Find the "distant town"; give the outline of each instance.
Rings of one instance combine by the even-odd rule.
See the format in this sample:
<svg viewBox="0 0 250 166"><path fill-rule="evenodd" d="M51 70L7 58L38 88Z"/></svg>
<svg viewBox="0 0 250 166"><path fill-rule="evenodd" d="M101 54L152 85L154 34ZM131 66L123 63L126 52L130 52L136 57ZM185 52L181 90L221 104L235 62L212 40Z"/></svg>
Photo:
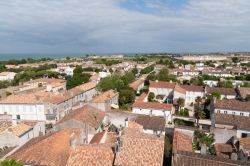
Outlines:
<svg viewBox="0 0 250 166"><path fill-rule="evenodd" d="M250 53L246 52L238 53L184 54L158 53L127 55L120 54L114 55L88 55L81 57L47 58L35 59L29 58L0 61L0 164L11 163L16 166L22 165L35 166L148 166L250 166Z"/></svg>

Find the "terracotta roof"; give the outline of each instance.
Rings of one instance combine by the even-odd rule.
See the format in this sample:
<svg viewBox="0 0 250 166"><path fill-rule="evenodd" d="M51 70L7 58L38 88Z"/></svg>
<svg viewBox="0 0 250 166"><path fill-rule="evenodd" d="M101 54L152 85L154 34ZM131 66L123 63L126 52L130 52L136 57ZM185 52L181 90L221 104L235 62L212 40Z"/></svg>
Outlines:
<svg viewBox="0 0 250 166"><path fill-rule="evenodd" d="M178 152L174 152L172 160L172 165L177 166L217 166L249 166L250 163L246 161L232 160L215 156L216 155L204 155L196 153L184 151L176 151Z"/></svg>
<svg viewBox="0 0 250 166"><path fill-rule="evenodd" d="M141 94L136 100L137 101L141 101L142 103L147 96L147 94L145 92Z"/></svg>
<svg viewBox="0 0 250 166"><path fill-rule="evenodd" d="M206 87L206 90L208 94L210 94L214 92L218 92L223 95L236 95L236 93L234 89L232 88L228 88L214 87Z"/></svg>
<svg viewBox="0 0 250 166"><path fill-rule="evenodd" d="M107 145L103 144L92 144L90 145L83 145L76 147L73 151L72 149L67 164L67 166L112 166L114 158L114 154L111 147Z"/></svg>
<svg viewBox="0 0 250 166"><path fill-rule="evenodd" d="M129 87L134 88L132 89L137 90L140 85L144 83L144 80L142 79L137 79L137 80L129 84Z"/></svg>
<svg viewBox="0 0 250 166"><path fill-rule="evenodd" d="M66 82L66 80L53 78L40 78L33 80L23 83L25 84L29 83L28 84L30 83L43 82L51 84L54 83L62 83Z"/></svg>
<svg viewBox="0 0 250 166"><path fill-rule="evenodd" d="M240 146L242 146L244 150L249 151L250 151L250 138L240 138L239 143L240 141Z"/></svg>
<svg viewBox="0 0 250 166"><path fill-rule="evenodd" d="M155 130L160 131L164 131L166 122L165 118L157 116L151 116L143 115L139 115L135 118L135 122L143 126L143 129Z"/></svg>
<svg viewBox="0 0 250 166"><path fill-rule="evenodd" d="M186 94L186 90L180 86L178 85L176 85L174 89L176 91L183 94Z"/></svg>
<svg viewBox="0 0 250 166"><path fill-rule="evenodd" d="M10 121L0 121L0 133L1 133L7 129L12 126L12 122Z"/></svg>
<svg viewBox="0 0 250 166"><path fill-rule="evenodd" d="M242 98L246 98L248 94L249 96L250 94L250 88L240 87L239 90L240 95Z"/></svg>
<svg viewBox="0 0 250 166"><path fill-rule="evenodd" d="M205 90L203 86L199 86L189 85L181 85L179 86L187 91L198 92L205 92Z"/></svg>
<svg viewBox="0 0 250 166"><path fill-rule="evenodd" d="M86 123L92 127L97 128L100 126L105 116L105 114L104 112L93 107L88 105L86 105L82 108L78 109L71 113L67 115L57 123L62 123L71 120L76 120L81 122L85 124Z"/></svg>
<svg viewBox="0 0 250 166"><path fill-rule="evenodd" d="M214 106L215 108L226 109L231 110L246 111L250 112L250 103L248 102L243 102L238 100L232 99L224 99L222 100L216 100Z"/></svg>
<svg viewBox="0 0 250 166"><path fill-rule="evenodd" d="M179 131L174 131L173 144L173 150L187 151L192 152L192 137L185 134Z"/></svg>
<svg viewBox="0 0 250 166"><path fill-rule="evenodd" d="M143 128L143 126L133 121L128 121L128 127L131 128L142 130Z"/></svg>
<svg viewBox="0 0 250 166"><path fill-rule="evenodd" d="M119 93L114 90L111 89L111 90L106 91L102 93L93 99L92 102L97 103L107 102L111 99L119 94Z"/></svg>
<svg viewBox="0 0 250 166"><path fill-rule="evenodd" d="M14 72L0 72L0 76L6 76Z"/></svg>
<svg viewBox="0 0 250 166"><path fill-rule="evenodd" d="M125 128L123 131L121 138L121 143L122 141L120 152L117 153L114 165L135 166L141 165L146 166L162 166L163 162L164 148L164 139L163 137L159 137L155 135L147 134L141 132L137 129Z"/></svg>
<svg viewBox="0 0 250 166"><path fill-rule="evenodd" d="M17 104L37 104L48 103L52 103L57 104L65 101L68 100L69 96L65 95L65 96L58 94L57 94L50 92L39 92L37 93L31 93L19 95L11 95L4 99L5 100L0 101L0 103Z"/></svg>
<svg viewBox="0 0 250 166"><path fill-rule="evenodd" d="M241 116L225 114L215 113L215 124L231 125L236 127L238 129L246 130L250 130L250 117Z"/></svg>
<svg viewBox="0 0 250 166"><path fill-rule="evenodd" d="M138 108L153 109L158 109L171 111L173 106L172 104L159 103L155 102L144 102L136 101L133 105L134 108Z"/></svg>
<svg viewBox="0 0 250 166"><path fill-rule="evenodd" d="M90 144L94 144L95 143L99 144L103 138L106 133L106 131L102 131L104 132L100 132L94 135L95 136L91 139Z"/></svg>
<svg viewBox="0 0 250 166"><path fill-rule="evenodd" d="M19 137L20 136L31 129L32 127L24 123L20 123L15 126L12 126L12 127L8 129L8 131L13 133L15 135Z"/></svg>
<svg viewBox="0 0 250 166"><path fill-rule="evenodd" d="M48 135L36 138L33 139L27 143L19 149L12 155L7 158L9 159L13 159L23 164L45 165L54 166L65 166L69 157L70 149L70 138L73 132L80 134L78 133L80 133L79 129L65 129Z"/></svg>
<svg viewBox="0 0 250 166"><path fill-rule="evenodd" d="M71 89L66 93L70 93L68 94L72 95L70 94L77 95L79 94L90 90L96 88L97 84L94 82L87 82L89 83L85 83L83 84L78 86Z"/></svg>
<svg viewBox="0 0 250 166"><path fill-rule="evenodd" d="M150 87L162 88L166 88L173 89L175 88L176 83L164 82L159 82L161 81L156 82L150 81Z"/></svg>
<svg viewBox="0 0 250 166"><path fill-rule="evenodd" d="M216 153L217 156L219 157L226 158L230 158L231 153L233 152L233 148L232 145L228 144L218 143L214 145Z"/></svg>

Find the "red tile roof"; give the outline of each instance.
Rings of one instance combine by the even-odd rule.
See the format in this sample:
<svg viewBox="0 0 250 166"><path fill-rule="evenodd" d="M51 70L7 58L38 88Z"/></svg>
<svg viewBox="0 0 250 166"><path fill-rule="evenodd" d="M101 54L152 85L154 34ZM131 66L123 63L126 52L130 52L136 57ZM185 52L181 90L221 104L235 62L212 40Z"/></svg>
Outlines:
<svg viewBox="0 0 250 166"><path fill-rule="evenodd" d="M208 94L210 94L214 92L218 92L223 95L236 95L236 91L232 88L228 88L214 87L206 87L206 90Z"/></svg>
<svg viewBox="0 0 250 166"><path fill-rule="evenodd" d="M114 97L120 94L114 90L111 89L111 90L106 91L102 93L93 99L92 102L97 103L107 102L108 101Z"/></svg>
<svg viewBox="0 0 250 166"><path fill-rule="evenodd" d="M137 79L137 80L129 84L129 87L134 88L132 89L137 90L140 85L144 83L144 80L142 79Z"/></svg>
<svg viewBox="0 0 250 166"><path fill-rule="evenodd" d="M222 100L216 100L214 106L216 108L225 109L232 110L245 111L250 112L250 103L248 102L243 102L238 100L232 99L224 99Z"/></svg>
<svg viewBox="0 0 250 166"><path fill-rule="evenodd" d="M134 108L138 108L151 109L157 109L171 111L173 107L173 105L171 104L160 103L154 102L144 102L136 101L133 105Z"/></svg>
<svg viewBox="0 0 250 166"><path fill-rule="evenodd" d="M159 137L155 135L147 134L141 132L137 129L125 128L123 131L121 138L121 143L122 141L120 152L117 153L114 165L133 166L139 166L137 165L146 166L162 166L163 162L164 148L164 139L163 137Z"/></svg>
<svg viewBox="0 0 250 166"><path fill-rule="evenodd" d="M79 146L72 150L71 151L67 164L67 166L112 166L114 158L114 154L111 147L109 145L101 144L92 144L90 145L83 145Z"/></svg>
<svg viewBox="0 0 250 166"><path fill-rule="evenodd" d="M179 131L174 131L173 146L173 150L187 151L192 152L192 137L185 134Z"/></svg>
<svg viewBox="0 0 250 166"><path fill-rule="evenodd" d="M162 88L166 88L173 89L175 88L176 83L164 82L159 82L161 81L156 82L150 81L150 87Z"/></svg>

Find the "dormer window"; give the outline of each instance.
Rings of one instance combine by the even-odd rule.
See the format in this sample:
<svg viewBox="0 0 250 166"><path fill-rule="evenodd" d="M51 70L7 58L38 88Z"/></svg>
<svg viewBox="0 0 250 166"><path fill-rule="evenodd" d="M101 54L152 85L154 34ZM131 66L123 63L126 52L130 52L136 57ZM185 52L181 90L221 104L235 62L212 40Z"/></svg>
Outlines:
<svg viewBox="0 0 250 166"><path fill-rule="evenodd" d="M241 113L240 112L240 116L243 116L245 114Z"/></svg>

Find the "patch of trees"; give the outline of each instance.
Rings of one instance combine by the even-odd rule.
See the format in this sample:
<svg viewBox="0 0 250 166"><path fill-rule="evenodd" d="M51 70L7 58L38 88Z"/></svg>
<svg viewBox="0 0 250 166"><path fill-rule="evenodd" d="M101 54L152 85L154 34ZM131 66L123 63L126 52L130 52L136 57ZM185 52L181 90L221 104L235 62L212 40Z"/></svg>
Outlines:
<svg viewBox="0 0 250 166"><path fill-rule="evenodd" d="M101 79L100 83L98 84L98 88L103 91L107 91L108 90L113 89L119 92L119 104L120 108L124 109L128 109L130 105L134 102L135 98L135 91L131 88L129 87L129 83L133 82L135 78L135 75L131 72L129 72L124 75L124 76L117 75L112 75L112 76Z"/></svg>
<svg viewBox="0 0 250 166"><path fill-rule="evenodd" d="M81 66L76 66L76 67L73 72L73 77L68 79L66 84L66 88L69 89L71 89L84 83L88 82L91 76L90 75L90 74L83 73L83 70Z"/></svg>
<svg viewBox="0 0 250 166"><path fill-rule="evenodd" d="M153 73L149 74L146 80L146 84L149 84L149 81L156 81L156 80L160 81L164 81L168 82L171 81L175 82L179 82L176 77L176 76L169 74L169 72L167 68L163 68L163 70L162 68L158 74Z"/></svg>
<svg viewBox="0 0 250 166"><path fill-rule="evenodd" d="M34 63L46 61L53 60L50 58L44 58L38 59L29 58L25 59L21 59L19 60L13 59L6 61L0 61L1 64L10 65L17 65L21 64Z"/></svg>
<svg viewBox="0 0 250 166"><path fill-rule="evenodd" d="M101 70L102 69L91 67L90 67L83 68L83 71L92 72L100 72Z"/></svg>
<svg viewBox="0 0 250 166"><path fill-rule="evenodd" d="M205 150L206 149L208 148L208 153L212 155L215 155L215 151L214 144L215 140L214 138L214 134L206 134L206 133L202 131L197 130L194 132L194 136L192 144L193 151L197 150L201 150L204 145Z"/></svg>
<svg viewBox="0 0 250 166"><path fill-rule="evenodd" d="M14 160L5 160L0 162L0 166L21 166L23 165L19 163Z"/></svg>
<svg viewBox="0 0 250 166"><path fill-rule="evenodd" d="M156 65L153 64L145 68L140 71L140 74L147 74L153 71L154 70L154 66Z"/></svg>

